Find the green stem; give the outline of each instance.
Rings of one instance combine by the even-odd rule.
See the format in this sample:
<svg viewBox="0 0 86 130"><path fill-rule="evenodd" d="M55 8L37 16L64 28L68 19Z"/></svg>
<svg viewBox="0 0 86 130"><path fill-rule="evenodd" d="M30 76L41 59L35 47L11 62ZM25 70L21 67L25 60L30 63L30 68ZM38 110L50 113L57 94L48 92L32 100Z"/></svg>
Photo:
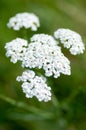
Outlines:
<svg viewBox="0 0 86 130"><path fill-rule="evenodd" d="M59 105L59 102L55 95L53 93L52 95L52 104L56 107L60 106Z"/></svg>
<svg viewBox="0 0 86 130"><path fill-rule="evenodd" d="M3 95L0 95L0 99L1 99L6 102L10 104L19 108L21 108L25 110L36 114L40 116L45 118L46 119L52 119L53 118L53 114L49 112L47 112L45 111L32 106L28 106L26 103L19 101L17 101L11 98L7 97Z"/></svg>
<svg viewBox="0 0 86 130"><path fill-rule="evenodd" d="M77 95L79 92L79 90L74 90L76 91L73 91L69 97L65 100L65 102L70 103L72 100L73 102L73 100Z"/></svg>

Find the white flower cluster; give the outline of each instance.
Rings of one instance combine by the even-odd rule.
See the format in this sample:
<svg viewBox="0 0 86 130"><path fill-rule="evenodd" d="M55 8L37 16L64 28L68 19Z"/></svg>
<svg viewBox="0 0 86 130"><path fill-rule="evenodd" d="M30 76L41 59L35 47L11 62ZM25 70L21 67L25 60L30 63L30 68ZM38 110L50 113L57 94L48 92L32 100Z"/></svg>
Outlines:
<svg viewBox="0 0 86 130"><path fill-rule="evenodd" d="M38 40L38 36L36 40L36 34L35 37L35 41L37 42L34 42L30 43L24 54L22 62L22 65L23 67L36 68L36 67L40 69L43 68L45 72L45 75L49 77L50 76L54 75L54 78L58 78L60 75L60 73L67 75L70 75L70 61L65 57L61 51L61 48L59 46L55 45L56 42L51 36L43 34L43 37L41 39L40 35L42 36L41 34L38 34L39 38ZM48 43L46 39L49 39L49 44L46 43ZM31 38L33 41L34 36ZM51 41L52 43L50 46ZM45 42L40 42L43 41Z"/></svg>
<svg viewBox="0 0 86 130"><path fill-rule="evenodd" d="M15 16L10 18L8 24L6 25L10 28L13 28L15 30L20 30L20 28L24 27L26 29L31 28L32 31L36 31L37 29L40 25L38 17L34 14L33 13L29 13L25 12L26 13L19 13L15 15Z"/></svg>
<svg viewBox="0 0 86 130"><path fill-rule="evenodd" d="M46 102L50 100L51 100L51 88L47 85L45 77L41 76L36 76L35 72L32 69L36 68L45 70L44 71L46 77L54 76L54 78L57 78L61 75L59 74L70 75L71 73L71 71L70 62L67 57L66 58L62 52L61 53L61 49L58 45L60 40L64 47L69 49L70 53L74 55L79 54L84 52L85 48L80 35L77 33L68 29L59 29L54 32L54 37L51 36L47 34L37 34L33 35L30 39L30 43L27 42L29 41L20 38L16 38L16 39L11 41L11 42L6 43L5 47L6 51L6 56L11 58L10 62L16 63L17 61L21 61L22 67L28 68L28 70L24 71L22 74L22 76L18 76L17 79L17 81L21 81L23 82L22 87L23 92L25 93L27 98L31 98L34 96L40 101L44 101ZM30 28L31 28L32 31L36 31L39 26L40 26L38 17L35 14L31 13L20 13L14 16L15 17L10 18L9 23L7 24L9 28L13 28L15 30L19 30L23 27L27 29ZM57 40L54 39L56 38Z"/></svg>
<svg viewBox="0 0 86 130"><path fill-rule="evenodd" d="M47 80L43 77L36 76L34 71L30 70L26 70L28 71L24 71L22 75L23 76L18 76L17 79L17 81L20 81L18 82L22 81L23 82L22 87L23 92L25 93L27 98L32 98L33 96L38 97L36 98L40 101L44 101L46 102L50 100L51 100L51 92L50 91L51 89L48 85L47 87L46 81Z"/></svg>
<svg viewBox="0 0 86 130"><path fill-rule="evenodd" d="M71 30L67 29L57 29L59 30L55 31L54 36L57 40L60 40L64 47L69 49L70 53L74 55L76 55L84 52L85 48L80 35L77 33Z"/></svg>
<svg viewBox="0 0 86 130"><path fill-rule="evenodd" d="M5 48L7 52L6 51L6 56L9 57L11 57L11 62L16 63L19 59L21 62L22 58L22 55L26 49L26 48L28 44L29 43L25 40L20 38L16 38L16 39L11 41L11 42L6 43Z"/></svg>
<svg viewBox="0 0 86 130"><path fill-rule="evenodd" d="M53 46L58 44L58 43L53 37L47 34L36 34L31 37L31 42L39 42L43 44L48 44L46 45Z"/></svg>

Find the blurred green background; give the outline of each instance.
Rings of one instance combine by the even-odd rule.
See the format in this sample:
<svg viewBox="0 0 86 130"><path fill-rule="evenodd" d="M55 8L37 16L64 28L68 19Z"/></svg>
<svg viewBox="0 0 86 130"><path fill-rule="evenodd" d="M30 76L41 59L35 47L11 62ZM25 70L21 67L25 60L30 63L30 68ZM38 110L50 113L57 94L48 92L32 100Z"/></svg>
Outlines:
<svg viewBox="0 0 86 130"><path fill-rule="evenodd" d="M16 13L25 12L31 12L35 13L39 17L41 25L37 32L37 33L46 33L52 35L54 31L58 28L68 28L73 30L79 33L82 37L85 44L86 44L86 1L84 0L0 0L0 130L20 130L18 129L25 130L86 130L86 52L82 55L76 56L72 56L67 52L65 52L65 55L70 59L72 72L71 76L67 76L61 75L61 77L57 79L51 78L53 77L47 79L52 88L53 96L51 101L47 103L37 101L36 98L30 99L26 99L24 94L22 92L21 88L21 84L16 82L16 78L17 76L22 74L23 69L20 67L20 63L14 64L11 63L9 59L5 57L5 51L4 46L6 42L8 42L17 37L23 37L23 34L21 30L18 34L18 32L11 30L13 29L8 29L6 25L10 17L14 16ZM32 33L32 32L28 30L28 40L32 34L36 33L36 32Z"/></svg>

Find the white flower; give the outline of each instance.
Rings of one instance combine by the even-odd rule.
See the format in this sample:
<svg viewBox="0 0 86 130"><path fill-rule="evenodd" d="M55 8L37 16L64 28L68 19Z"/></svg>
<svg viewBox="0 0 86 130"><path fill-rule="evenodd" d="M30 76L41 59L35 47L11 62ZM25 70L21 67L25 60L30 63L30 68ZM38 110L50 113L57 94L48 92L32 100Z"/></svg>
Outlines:
<svg viewBox="0 0 86 130"><path fill-rule="evenodd" d="M23 82L22 87L23 92L25 93L27 98L32 98L34 96L40 101L45 101L46 102L50 100L51 100L51 91L50 93L51 88L48 86L47 86L45 77L36 76L34 71L30 70L25 71L23 72L22 76L18 76L17 79L17 81L20 81L18 82L22 81Z"/></svg>
<svg viewBox="0 0 86 130"><path fill-rule="evenodd" d="M37 29L40 25L39 20L37 16L35 14L31 13L23 12L25 13L19 13L15 15L15 16L10 18L8 24L6 25L10 28L13 28L15 30L20 30L20 28L24 27L26 29L31 28L32 31L36 31Z"/></svg>
<svg viewBox="0 0 86 130"><path fill-rule="evenodd" d="M11 42L6 43L5 47L6 51L6 55L7 57L11 57L11 62L16 63L19 59L21 61L22 60L22 56L26 48L25 48L28 44L29 43L25 40L20 38L16 38L16 39L11 41Z"/></svg>
<svg viewBox="0 0 86 130"><path fill-rule="evenodd" d="M54 36L57 40L61 40L60 41L66 49L67 48L68 48L71 54L76 55L84 52L85 48L80 35L77 33L71 30L67 29L58 29L58 30L54 32Z"/></svg>
<svg viewBox="0 0 86 130"><path fill-rule="evenodd" d="M65 57L61 51L61 48L58 46L57 45L51 46L47 44L43 44L42 42L33 42L29 44L28 47L25 52L22 59L22 67L36 68L36 67L40 69L42 69L40 68L44 69L45 73L45 75L49 77L50 76L55 76L53 77L58 78L60 75L60 73L67 75L70 75L71 71L70 73L70 61Z"/></svg>
<svg viewBox="0 0 86 130"><path fill-rule="evenodd" d="M57 45L58 43L53 37L47 34L36 34L32 36L31 39L32 42L41 42L43 44L47 44L51 46Z"/></svg>
<svg viewBox="0 0 86 130"><path fill-rule="evenodd" d="M6 51L6 56L9 57L11 57L11 62L16 63L17 61L21 61L22 63L22 67L26 67L31 69L34 68L43 69L45 73L46 76L51 77L49 76L54 76L54 78L58 78L59 77L61 73L66 75L70 75L71 72L70 67L70 61L65 57L61 51L61 49L58 45L54 44L56 43L54 39L50 36L46 35L43 35L42 40L40 38L36 43L35 40L29 44L28 44L26 40L18 38L8 43L7 42L5 46L7 53ZM33 40L36 35L32 37ZM47 36L47 40L46 38Z"/></svg>

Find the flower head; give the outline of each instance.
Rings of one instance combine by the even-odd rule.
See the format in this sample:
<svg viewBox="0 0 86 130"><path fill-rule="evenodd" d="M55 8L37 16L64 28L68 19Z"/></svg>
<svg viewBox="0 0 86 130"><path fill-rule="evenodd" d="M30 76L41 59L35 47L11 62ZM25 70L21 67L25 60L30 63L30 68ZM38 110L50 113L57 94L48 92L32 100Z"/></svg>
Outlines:
<svg viewBox="0 0 86 130"><path fill-rule="evenodd" d="M30 70L26 70L28 71L24 71L22 75L23 76L18 76L17 79L17 81L20 81L18 82L22 81L23 82L22 87L23 92L25 93L27 98L32 98L34 96L40 101L45 101L46 102L50 100L51 100L51 91L50 93L51 88L48 86L47 86L46 82L46 78L41 76L40 78L40 76L36 76L34 71Z"/></svg>
<svg viewBox="0 0 86 130"><path fill-rule="evenodd" d="M54 36L57 40L61 40L60 41L66 49L67 48L68 48L71 54L76 55L84 52L85 48L80 35L77 33L68 29L58 29L58 30L54 32Z"/></svg>
<svg viewBox="0 0 86 130"><path fill-rule="evenodd" d="M44 43L38 40L38 42L36 39L36 42L31 42L28 46L23 56L22 63L22 65L23 67L36 68L36 67L40 69L42 68L45 72L45 75L49 77L50 76L54 76L56 78L60 76L60 73L67 75L70 75L71 71L70 73L70 61L65 57L61 51L61 48L58 46L54 44L54 46L53 43L51 41L53 40L51 40L48 45L47 43L48 43L46 39L44 36L44 39L41 40L45 42ZM33 35L32 40L34 37ZM51 45L50 43L51 43L52 43Z"/></svg>
<svg viewBox="0 0 86 130"><path fill-rule="evenodd" d="M11 42L6 43L5 48L7 52L6 51L6 56L9 57L11 57L11 62L15 63L19 60L22 60L22 55L26 48L25 48L28 44L29 43L25 40L20 38L16 38L16 39L11 41Z"/></svg>
<svg viewBox="0 0 86 130"><path fill-rule="evenodd" d="M49 46L53 46L58 44L58 43L51 35L45 34L36 34L31 37L31 42L39 42L43 44L48 44Z"/></svg>
<svg viewBox="0 0 86 130"><path fill-rule="evenodd" d="M15 15L15 16L10 18L8 24L6 25L10 28L13 28L15 30L20 30L20 28L24 27L26 29L31 28L32 31L36 31L37 29L40 25L39 20L37 16L35 14L31 13L23 12L25 13L19 13Z"/></svg>

